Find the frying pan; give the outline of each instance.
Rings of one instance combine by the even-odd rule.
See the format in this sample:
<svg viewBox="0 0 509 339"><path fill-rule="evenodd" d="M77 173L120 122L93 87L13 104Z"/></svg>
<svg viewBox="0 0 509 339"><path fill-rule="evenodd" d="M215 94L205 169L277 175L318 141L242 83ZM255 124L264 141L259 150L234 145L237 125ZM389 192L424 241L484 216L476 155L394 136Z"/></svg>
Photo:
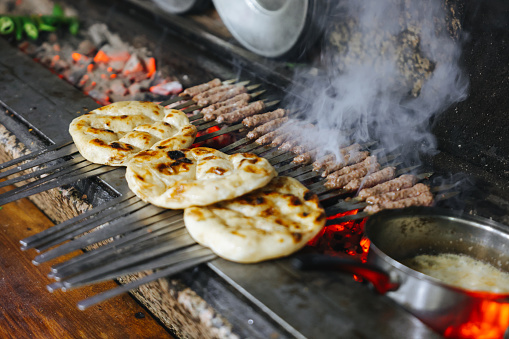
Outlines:
<svg viewBox="0 0 509 339"><path fill-rule="evenodd" d="M313 254L296 257L293 264L302 269L334 269L353 273L360 276L371 283L377 292L384 293L436 331L450 337L455 337L468 326L474 322L486 325L489 319L502 338L504 330L509 326L509 294L501 294L467 290L444 283L430 276L413 270L400 262L424 253L434 255L444 253L463 254L490 264L509 273L509 227L484 218L431 207L412 207L399 210L386 210L369 217L365 226L365 234L371 242L366 265L355 261Z"/></svg>

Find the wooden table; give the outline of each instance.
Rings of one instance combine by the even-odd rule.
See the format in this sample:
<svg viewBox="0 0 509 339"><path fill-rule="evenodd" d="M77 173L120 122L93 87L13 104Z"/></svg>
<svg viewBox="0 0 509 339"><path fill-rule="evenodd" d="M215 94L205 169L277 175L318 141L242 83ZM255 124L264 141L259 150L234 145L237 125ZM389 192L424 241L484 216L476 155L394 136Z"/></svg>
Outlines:
<svg viewBox="0 0 509 339"><path fill-rule="evenodd" d="M49 271L50 264L35 266L30 262L36 254L35 250L21 251L19 240L39 232L53 225L51 221L34 205L26 198L0 207L0 268L1 272L0 289L0 338L172 338L171 334L141 306L128 295L123 295L114 299L83 311L78 310L76 302L117 285L113 281L66 292L50 293L45 286L53 281L46 276Z"/></svg>

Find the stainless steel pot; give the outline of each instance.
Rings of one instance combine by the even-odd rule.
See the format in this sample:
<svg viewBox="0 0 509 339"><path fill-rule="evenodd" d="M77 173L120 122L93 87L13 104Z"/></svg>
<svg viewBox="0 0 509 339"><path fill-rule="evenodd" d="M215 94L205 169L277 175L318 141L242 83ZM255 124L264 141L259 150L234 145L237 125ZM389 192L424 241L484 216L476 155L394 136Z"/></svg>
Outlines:
<svg viewBox="0 0 509 339"><path fill-rule="evenodd" d="M299 267L306 269L337 269L354 273L371 282L377 291L387 295L432 328L448 337L461 337L459 331L463 331L474 322L486 324L488 319L481 319L487 315L498 329L500 338L509 324L509 294L501 294L471 291L448 285L432 277L415 271L400 262L421 254L435 254L446 253L463 254L498 267L503 271L509 272L509 227L484 218L462 215L451 211L425 207L417 207L400 210L387 210L370 217L365 224L365 234L371 242L367 264L323 256L304 256L296 259ZM490 314L486 313L488 306Z"/></svg>

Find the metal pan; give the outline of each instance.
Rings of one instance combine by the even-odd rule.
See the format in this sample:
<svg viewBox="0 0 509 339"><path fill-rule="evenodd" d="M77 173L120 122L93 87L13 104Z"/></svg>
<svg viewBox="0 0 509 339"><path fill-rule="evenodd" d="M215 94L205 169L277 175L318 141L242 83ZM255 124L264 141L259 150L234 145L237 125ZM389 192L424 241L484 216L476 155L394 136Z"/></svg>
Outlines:
<svg viewBox="0 0 509 339"><path fill-rule="evenodd" d="M509 294L502 294L471 291L446 284L428 275L423 274L406 266L400 262L421 254L439 254L444 253L463 254L493 265L509 273L509 227L484 218L459 214L452 211L426 207L413 207L400 210L388 210L378 213L367 220L365 227L365 234L371 242L367 264L318 255L304 256L296 258L295 264L302 269L336 269L353 273L371 282L376 291L387 295L432 328L448 337L461 337L465 329L481 325L497 333L501 338L509 323Z"/></svg>

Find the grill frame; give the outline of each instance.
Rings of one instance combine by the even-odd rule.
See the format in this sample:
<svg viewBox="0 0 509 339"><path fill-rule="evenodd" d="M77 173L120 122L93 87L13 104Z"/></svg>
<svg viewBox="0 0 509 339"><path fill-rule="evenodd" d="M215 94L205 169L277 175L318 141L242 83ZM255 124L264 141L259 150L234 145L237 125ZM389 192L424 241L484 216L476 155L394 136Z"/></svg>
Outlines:
<svg viewBox="0 0 509 339"><path fill-rule="evenodd" d="M394 333L429 332L422 324L386 299L365 293L365 287L346 277L304 273L295 271L286 259L254 265L240 265L217 259L207 264L178 274L175 278L188 285L232 323L238 335L244 336L277 333L282 337L315 337L360 331L368 335L380 335L380 328L384 327L385 337L391 337ZM25 143L31 145L33 149L45 145L50 141L60 141L64 139L60 131L85 107L89 110L96 108L97 104L73 87L58 78L1 39L0 66L3 70L0 83L5 84L9 81L11 89L2 93L1 102L14 116L3 114L0 121L4 126L18 126L10 129ZM104 174L98 178L83 180L83 186L92 187L91 181L97 181L93 190L89 189L87 196L106 198L94 203L99 204L110 197L125 193L126 185L115 170L113 179ZM58 125L46 124L44 113L35 116L34 112L54 112ZM382 316L388 308L394 318L387 324ZM351 298L357 301L347 313L341 305L351 302ZM369 326L361 326L366 316L375 319ZM50 100L56 92L63 94L54 103ZM249 319L254 320L256 325L245 325ZM324 316L323 305L329 305L326 312L329 316ZM29 128L38 133L25 135ZM321 290L320 285L327 285L327 291ZM40 86L32 86L39 81ZM80 184L75 189L81 190ZM351 328L351 323L358 325ZM208 281L214 282L213 287Z"/></svg>

